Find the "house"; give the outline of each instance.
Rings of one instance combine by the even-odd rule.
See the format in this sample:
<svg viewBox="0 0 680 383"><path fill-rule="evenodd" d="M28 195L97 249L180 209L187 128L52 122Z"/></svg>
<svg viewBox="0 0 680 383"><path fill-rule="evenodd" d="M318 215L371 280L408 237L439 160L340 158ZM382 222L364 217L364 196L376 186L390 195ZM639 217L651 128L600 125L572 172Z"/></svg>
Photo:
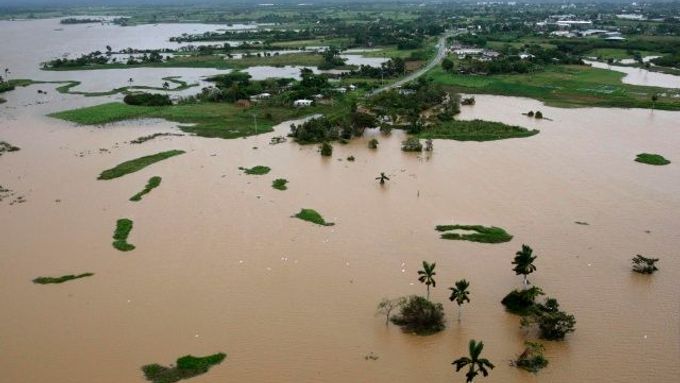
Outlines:
<svg viewBox="0 0 680 383"><path fill-rule="evenodd" d="M268 99L272 96L271 95L270 93L262 93L260 94L254 95L250 97L251 102L252 101L256 101L261 100Z"/></svg>
<svg viewBox="0 0 680 383"><path fill-rule="evenodd" d="M336 88L333 90L339 93L343 94L347 92L347 89L343 87L338 87L340 88Z"/></svg>
<svg viewBox="0 0 680 383"><path fill-rule="evenodd" d="M349 87L348 87L350 91L353 91L357 89L357 87L355 85L351 84L350 83Z"/></svg>
<svg viewBox="0 0 680 383"><path fill-rule="evenodd" d="M308 107L312 105L313 101L314 100L304 99L298 99L293 102L293 106L296 107Z"/></svg>

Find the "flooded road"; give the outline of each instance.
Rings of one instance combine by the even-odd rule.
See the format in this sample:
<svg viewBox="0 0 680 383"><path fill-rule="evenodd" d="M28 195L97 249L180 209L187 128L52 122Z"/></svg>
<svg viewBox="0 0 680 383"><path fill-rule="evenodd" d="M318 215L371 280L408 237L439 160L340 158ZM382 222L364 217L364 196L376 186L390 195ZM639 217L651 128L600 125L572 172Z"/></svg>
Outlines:
<svg viewBox="0 0 680 383"><path fill-rule="evenodd" d="M272 135L286 135L290 122L279 125L274 133L234 140L166 136L135 146L125 142L155 132L180 132L173 124L161 121L134 121L98 127L83 127L45 117L47 113L114 100L120 96L92 98L57 93L52 86L34 85L2 95L9 101L0 106L0 138L22 149L0 157L0 184L27 198L25 204L0 203L0 359L5 361L2 380L15 383L54 382L75 383L144 382L140 367L149 363L169 364L184 354L228 353L224 363L191 382L351 382L464 381L449 363L466 353L469 338L485 341L484 355L497 365L485 382L676 382L680 373L680 262L677 251L680 240L680 135L677 112L611 109L558 109L528 99L478 95L476 106L462 108L461 119L483 118L542 130L531 138L479 143L434 140L434 153L419 155L400 152L401 131L385 136L373 131L347 145L335 145L333 158L322 158L315 147L291 143L268 145ZM576 332L560 343L545 342L550 365L536 376L511 368L507 362L521 352L524 340L535 337L519 329L519 318L506 313L498 301L510 290L522 286L512 270L511 259L524 242L534 248L538 270L529 278L577 318ZM437 263L437 284L431 299L445 304L448 329L429 338L407 335L374 314L379 299L426 292L415 275L423 259ZM511 242L493 245L440 240L433 226L446 223L496 225L515 235ZM96 181L98 173L123 161L172 148L188 152L116 180ZM459 324L456 307L448 301L448 287L463 277L471 282L471 299ZM126 254L111 247L115 220L125 217L135 221L129 241L138 248ZM650 277L630 272L630 259L636 254L660 258L659 272ZM58 285L34 285L33 277L93 272L93 277ZM336 226L325 228L291 218L301 208L314 208ZM636 153L661 153L674 163L657 168L633 162ZM163 183L138 203L127 201L153 176L162 176ZM244 176L238 166L270 165L272 172L265 176ZM529 119L520 111L539 110L554 121ZM288 178L288 191L277 191L270 186L274 178ZM392 180L383 188L373 178L385 171ZM368 150L367 141L374 136L380 141L379 150ZM46 96L36 94L38 88L50 90ZM364 359L372 352L378 360ZM353 154L356 162L343 160Z"/></svg>

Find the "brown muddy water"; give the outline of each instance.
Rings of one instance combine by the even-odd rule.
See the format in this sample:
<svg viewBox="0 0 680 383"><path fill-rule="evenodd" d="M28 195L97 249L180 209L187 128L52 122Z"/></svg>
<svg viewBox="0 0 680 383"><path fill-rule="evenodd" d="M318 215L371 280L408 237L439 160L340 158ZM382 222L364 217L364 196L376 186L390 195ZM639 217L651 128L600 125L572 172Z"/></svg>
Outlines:
<svg viewBox="0 0 680 383"><path fill-rule="evenodd" d="M291 142L269 146L270 137L287 133L289 122L276 127L277 132L244 139L228 140L167 136L135 146L124 142L154 132L179 132L173 124L161 121L136 121L97 127L82 127L45 117L46 113L113 100L63 95L42 84L6 93L7 103L0 106L0 138L22 148L0 157L0 184L27 198L25 203L0 202L0 358L3 362L2 382L143 382L140 366L150 363L168 364L184 354L202 355L222 351L229 355L224 363L192 382L350 382L465 381L449 363L466 353L469 338L485 341L484 355L497 365L485 382L677 382L680 375L680 263L677 253L680 242L680 136L677 112L611 109L558 109L522 98L478 96L476 106L464 107L460 119L485 118L542 130L532 138L480 143L435 140L432 154L417 155L400 152L401 131L388 137L371 132L347 145L336 145L333 158L321 158L315 146L300 146ZM523 242L534 247L538 270L530 278L577 318L577 330L563 342L545 342L550 365L536 377L507 365L521 351L524 339L535 339L519 328L519 317L505 313L499 301L509 290L522 286L509 263ZM420 337L405 334L374 313L380 298L425 293L415 275L423 259L437 262L437 284L431 298L445 304L449 327L435 336ZM492 245L440 240L433 226L446 223L498 225L516 236L510 243ZM173 148L188 152L117 180L96 181L98 173L125 160ZM462 322L456 322L456 307L448 301L448 287L463 277L471 282L471 303L465 306ZM133 218L135 226L129 239L138 248L125 254L111 247L116 218ZM650 277L631 273L630 260L636 253L661 258L659 272ZM33 277L94 271L95 276L59 285L33 285ZM323 228L290 217L302 208L314 208L336 226ZM660 153L675 162L662 168L633 162L639 152ZM127 201L154 175L163 176L162 185L136 203ZM245 176L238 166L270 165L272 172L264 176ZM537 108L554 121L536 121L520 114ZM270 187L274 178L288 178L289 190L281 192ZM383 170L392 180L382 188L374 179ZM377 151L368 150L367 141L375 135L381 143ZM36 94L37 88L51 89L46 97ZM372 352L379 360L364 360ZM354 154L356 162L341 160Z"/></svg>

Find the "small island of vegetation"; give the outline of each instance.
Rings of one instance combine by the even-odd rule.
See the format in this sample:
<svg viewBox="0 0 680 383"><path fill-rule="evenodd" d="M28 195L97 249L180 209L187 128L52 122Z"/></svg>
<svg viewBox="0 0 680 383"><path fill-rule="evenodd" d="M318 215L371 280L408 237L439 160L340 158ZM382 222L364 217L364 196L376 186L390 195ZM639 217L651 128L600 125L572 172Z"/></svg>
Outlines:
<svg viewBox="0 0 680 383"><path fill-rule="evenodd" d="M126 218L122 218L117 221L116 228L113 236L114 242L112 243L113 247L120 251L127 252L135 249L135 246L127 242L128 237L133 227L133 221Z"/></svg>
<svg viewBox="0 0 680 383"><path fill-rule="evenodd" d="M513 236L507 233L504 229L497 227L489 227L478 225L439 225L435 227L436 231L442 232L441 237L442 239L455 240L463 240L484 243L502 243L512 240Z"/></svg>
<svg viewBox="0 0 680 383"><path fill-rule="evenodd" d="M162 152L152 155L142 157L121 163L115 167L104 171L98 177L99 180L108 180L124 176L125 175L139 171L155 163L178 155L184 154L185 152L181 150L173 150Z"/></svg>
<svg viewBox="0 0 680 383"><path fill-rule="evenodd" d="M152 190L157 187L161 184L162 178L158 176L154 176L149 179L146 185L143 190L137 193L130 198L130 201L136 202L141 201L142 197L147 194Z"/></svg>
<svg viewBox="0 0 680 383"><path fill-rule="evenodd" d="M173 383L181 380L190 378L207 373L211 367L221 364L226 357L223 352L203 357L196 357L188 355L178 358L175 366L165 366L158 364L150 364L142 367L142 371L146 379L153 383Z"/></svg>
<svg viewBox="0 0 680 383"><path fill-rule="evenodd" d="M293 217L323 226L333 226L335 223L326 222L324 218L316 211L312 209L300 209L302 210Z"/></svg>
<svg viewBox="0 0 680 383"><path fill-rule="evenodd" d="M77 279L93 276L95 273L84 273L76 275L71 274L65 275L58 277L40 277L33 279L33 283L38 284L59 284Z"/></svg>
<svg viewBox="0 0 680 383"><path fill-rule="evenodd" d="M658 154L642 153L636 156L635 161L638 162L650 165L661 166L670 164L671 162L661 155Z"/></svg>

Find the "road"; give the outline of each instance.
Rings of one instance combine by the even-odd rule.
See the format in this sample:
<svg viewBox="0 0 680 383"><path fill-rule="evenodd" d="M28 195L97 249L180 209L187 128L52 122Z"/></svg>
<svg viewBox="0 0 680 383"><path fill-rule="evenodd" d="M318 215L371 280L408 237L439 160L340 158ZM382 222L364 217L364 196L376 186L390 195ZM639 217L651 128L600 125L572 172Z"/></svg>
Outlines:
<svg viewBox="0 0 680 383"><path fill-rule="evenodd" d="M454 34L450 33L446 33L442 36L441 36L437 45L438 49L436 56L425 66L414 72L394 82L372 91L369 96L375 95L385 91L399 87L418 78L441 63L441 61L445 58L447 47L446 40Z"/></svg>

